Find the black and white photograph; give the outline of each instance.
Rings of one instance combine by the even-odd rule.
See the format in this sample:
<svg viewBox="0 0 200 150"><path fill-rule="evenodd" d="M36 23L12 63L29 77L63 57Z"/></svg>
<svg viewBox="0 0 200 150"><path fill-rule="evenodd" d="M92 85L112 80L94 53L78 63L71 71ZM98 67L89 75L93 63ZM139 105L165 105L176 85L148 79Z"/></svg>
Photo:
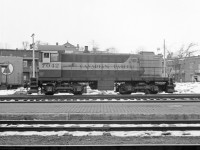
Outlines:
<svg viewBox="0 0 200 150"><path fill-rule="evenodd" d="M0 0L0 149L18 150L39 149L53 150L57 149L78 150L119 150L133 149L137 150L146 149L152 150L193 149L200 149L200 12L200 0Z"/></svg>

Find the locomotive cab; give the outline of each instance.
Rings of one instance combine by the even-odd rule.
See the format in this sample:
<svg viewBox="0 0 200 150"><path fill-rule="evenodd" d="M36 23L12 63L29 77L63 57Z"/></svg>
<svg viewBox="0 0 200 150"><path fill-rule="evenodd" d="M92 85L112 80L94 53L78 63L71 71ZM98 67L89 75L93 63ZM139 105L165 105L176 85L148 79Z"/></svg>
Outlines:
<svg viewBox="0 0 200 150"><path fill-rule="evenodd" d="M45 63L50 63L50 57L51 53L47 52L43 52L42 55L42 62ZM52 54L53 54L53 53L52 52Z"/></svg>
<svg viewBox="0 0 200 150"><path fill-rule="evenodd" d="M58 51L46 51L44 50L40 52L40 56L39 69L39 80L40 86L42 90L42 92L46 94L47 95L51 95L55 93L55 84L56 83L52 82L52 78L57 78L61 77L61 68L60 55Z"/></svg>
<svg viewBox="0 0 200 150"><path fill-rule="evenodd" d="M41 55L39 66L40 71L39 74L39 80L42 91L45 95L52 95L55 93L61 92L72 93L76 95L79 95L83 93L84 91L84 86L78 83L76 82L78 81L71 81L63 77L63 73L62 58L63 52L55 51L41 51Z"/></svg>

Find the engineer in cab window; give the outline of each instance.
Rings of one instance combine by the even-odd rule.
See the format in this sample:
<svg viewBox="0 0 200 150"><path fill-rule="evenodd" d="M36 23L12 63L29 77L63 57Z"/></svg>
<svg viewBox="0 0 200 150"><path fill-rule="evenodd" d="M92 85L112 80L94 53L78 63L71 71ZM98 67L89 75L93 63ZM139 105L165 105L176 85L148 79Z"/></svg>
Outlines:
<svg viewBox="0 0 200 150"><path fill-rule="evenodd" d="M49 58L49 53L44 53L44 58Z"/></svg>

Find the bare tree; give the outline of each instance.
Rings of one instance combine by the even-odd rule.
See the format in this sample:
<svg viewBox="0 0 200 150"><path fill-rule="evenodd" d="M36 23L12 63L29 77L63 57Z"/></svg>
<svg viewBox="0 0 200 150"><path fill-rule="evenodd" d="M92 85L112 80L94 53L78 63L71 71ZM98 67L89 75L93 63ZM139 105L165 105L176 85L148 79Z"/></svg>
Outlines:
<svg viewBox="0 0 200 150"><path fill-rule="evenodd" d="M186 49L185 53L186 55L186 57L190 57L191 55L192 54L198 50L191 50L192 47L197 46L197 44L191 43L190 43Z"/></svg>
<svg viewBox="0 0 200 150"><path fill-rule="evenodd" d="M184 45L182 45L180 49L178 51L178 58L183 58L184 56Z"/></svg>
<svg viewBox="0 0 200 150"><path fill-rule="evenodd" d="M38 45L49 45L48 42L43 42L39 40L38 40L36 41L35 42L35 49L38 49Z"/></svg>
<svg viewBox="0 0 200 150"><path fill-rule="evenodd" d="M109 53L117 53L117 49L114 47L109 47L111 48L107 48L106 51Z"/></svg>
<svg viewBox="0 0 200 150"><path fill-rule="evenodd" d="M192 49L194 50L191 49L195 46L196 46L198 45L194 43L190 43L185 49L185 45L182 45L178 52L178 58L189 57L192 55L194 55L192 54L198 50L196 50Z"/></svg>
<svg viewBox="0 0 200 150"><path fill-rule="evenodd" d="M173 57L173 52L172 52L168 50L167 51L167 59L169 59Z"/></svg>
<svg viewBox="0 0 200 150"><path fill-rule="evenodd" d="M27 50L28 49L30 44L29 43L28 41L23 41L22 44L24 50Z"/></svg>
<svg viewBox="0 0 200 150"><path fill-rule="evenodd" d="M93 39L91 43L92 45L92 50L93 52L97 52L99 49L99 47L97 43L96 43Z"/></svg>
<svg viewBox="0 0 200 150"><path fill-rule="evenodd" d="M84 46L80 46L79 49L79 51L84 51L85 49L85 47Z"/></svg>
<svg viewBox="0 0 200 150"><path fill-rule="evenodd" d="M96 46L92 48L93 52L97 52L99 49L100 48Z"/></svg>
<svg viewBox="0 0 200 150"><path fill-rule="evenodd" d="M138 54L143 51L145 51L145 48L142 46L138 47L136 50L136 54Z"/></svg>

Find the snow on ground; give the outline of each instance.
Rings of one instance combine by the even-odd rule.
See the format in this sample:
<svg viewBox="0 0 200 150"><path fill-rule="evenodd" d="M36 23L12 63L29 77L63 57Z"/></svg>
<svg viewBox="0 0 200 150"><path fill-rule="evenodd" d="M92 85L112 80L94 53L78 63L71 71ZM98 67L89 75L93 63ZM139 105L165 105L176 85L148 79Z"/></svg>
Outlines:
<svg viewBox="0 0 200 150"><path fill-rule="evenodd" d="M175 83L176 85L175 90L176 90L175 94L187 94L185 93L189 94L189 93L193 94L195 93L200 94L200 82L188 82L184 83ZM87 88L87 93L83 94L84 95L114 95L119 94L113 91L105 91L93 90L88 87ZM18 95L22 94L26 94L27 90L24 88L23 87L13 90L0 90L0 95L5 95L20 94ZM57 94L54 95L71 95L73 94L65 93L59 93ZM145 94L143 93L132 93L135 94ZM32 95L37 95L36 93Z"/></svg>
<svg viewBox="0 0 200 150"><path fill-rule="evenodd" d="M186 93L184 94L188 93L187 94L191 93L192 94L197 93L195 94L200 94L200 82L190 82L186 83L176 83L176 85L175 90L178 91L174 93L181 94L182 92L182 94Z"/></svg>
<svg viewBox="0 0 200 150"><path fill-rule="evenodd" d="M54 131L38 132L34 131L16 132L11 131L5 132L0 132L0 136L12 136L16 135L27 136L35 135L42 136L54 136L52 135L61 136L69 135L76 136L102 136L106 134L107 135L121 137L126 137L130 136L141 137L164 136L200 136L200 131L196 130L198 131L163 131L165 132L159 131L112 131L108 132L96 131L89 132L83 131L76 131L72 132L66 131Z"/></svg>
<svg viewBox="0 0 200 150"><path fill-rule="evenodd" d="M0 90L0 95L7 95L20 94L25 94L27 91L25 88L21 87L17 89L7 90Z"/></svg>

